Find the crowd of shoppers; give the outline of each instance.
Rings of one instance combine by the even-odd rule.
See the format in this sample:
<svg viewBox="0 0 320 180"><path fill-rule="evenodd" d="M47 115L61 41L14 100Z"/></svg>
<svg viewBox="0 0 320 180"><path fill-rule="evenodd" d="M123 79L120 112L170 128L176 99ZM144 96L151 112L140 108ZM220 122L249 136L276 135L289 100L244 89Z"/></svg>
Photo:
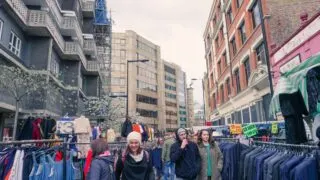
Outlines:
<svg viewBox="0 0 320 180"><path fill-rule="evenodd" d="M191 140L187 130L183 128L179 128L175 133L167 134L164 138L159 138L153 148L147 152L142 146L142 135L136 132L132 132L127 135L127 147L125 151L115 159L108 150L108 143L103 139L94 140L91 146L92 156L92 161L87 179L90 180L221 180L221 174L223 163L223 156L217 144L212 137L210 130L202 130L198 133L197 142Z"/></svg>

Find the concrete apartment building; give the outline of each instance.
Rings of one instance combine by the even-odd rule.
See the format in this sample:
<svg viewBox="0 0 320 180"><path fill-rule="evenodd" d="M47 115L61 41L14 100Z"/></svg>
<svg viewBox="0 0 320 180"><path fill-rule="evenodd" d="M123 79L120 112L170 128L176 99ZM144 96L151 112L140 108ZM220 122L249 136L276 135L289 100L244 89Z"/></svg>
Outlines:
<svg viewBox="0 0 320 180"><path fill-rule="evenodd" d="M166 130L173 130L179 127L187 127L187 113L186 80L186 74L182 71L181 67L173 63L168 62L164 60L163 72L164 84L165 90L164 88L165 112L165 126Z"/></svg>
<svg viewBox="0 0 320 180"><path fill-rule="evenodd" d="M79 114L84 106L84 99L91 96L99 96L101 85L97 55L97 50L92 29L93 25L95 1L82 0L78 1L74 0L10 0L2 0L0 6L0 63L19 67L24 70L41 70L46 72L50 83L60 87L61 91L51 92L49 96L44 97L44 101L37 102L31 97L26 97L21 103L21 115L32 113L41 113L45 115L57 116L61 116L67 113L71 116ZM11 114L15 111L14 99L6 94L0 93L0 109L1 125L9 126L13 122Z"/></svg>
<svg viewBox="0 0 320 180"><path fill-rule="evenodd" d="M135 31L128 30L127 32L121 33L114 32L112 36L112 49L111 72L111 94L115 96L127 94L127 65L128 67L128 80L129 84L128 91L129 89L128 96L129 108L128 112L130 117L135 117L138 112L139 115L139 120L143 123L157 129L163 129L165 124L160 121L164 119L164 109L161 99L164 87L162 85L163 80L161 75L162 63L160 55L160 47L151 42L134 32ZM141 60L146 59L150 61L146 62L142 62L126 63L130 60ZM126 109L122 110L126 112Z"/></svg>
<svg viewBox="0 0 320 180"><path fill-rule="evenodd" d="M129 88L129 116L137 118L143 123L160 130L168 130L186 126L186 85L185 80L186 76L179 66L175 64L167 62L161 59L160 47L158 46L133 31L129 30L123 33L114 32L112 36L112 51L111 74L111 94L114 96L122 96L127 94L127 67L128 65ZM150 62L140 62L128 63L128 60L145 60L146 58ZM125 103L126 99L120 99ZM126 112L125 108L121 111ZM137 113L140 116L136 117Z"/></svg>
<svg viewBox="0 0 320 180"><path fill-rule="evenodd" d="M268 110L271 97L268 77L268 72L266 48L270 51L271 49L276 47L292 33L299 25L299 15L302 11L315 12L318 6L319 2L301 1L296 0L292 1L262 0L262 8L266 31L266 36L263 35L262 30L259 5L258 0L214 0L211 9L204 34L205 48L205 55L207 66L207 71L209 82L209 94L210 120L213 125L221 125L233 123L245 123L266 121L271 119L267 115ZM268 47L264 46L267 41Z"/></svg>

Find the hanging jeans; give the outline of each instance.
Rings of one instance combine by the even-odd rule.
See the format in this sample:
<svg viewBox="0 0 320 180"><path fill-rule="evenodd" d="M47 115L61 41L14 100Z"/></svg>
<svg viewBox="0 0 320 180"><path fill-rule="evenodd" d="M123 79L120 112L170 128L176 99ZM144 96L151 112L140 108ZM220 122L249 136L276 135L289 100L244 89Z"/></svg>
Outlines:
<svg viewBox="0 0 320 180"><path fill-rule="evenodd" d="M174 180L175 178L175 170L174 163L170 162L166 162L164 165L163 174L163 179L166 180Z"/></svg>

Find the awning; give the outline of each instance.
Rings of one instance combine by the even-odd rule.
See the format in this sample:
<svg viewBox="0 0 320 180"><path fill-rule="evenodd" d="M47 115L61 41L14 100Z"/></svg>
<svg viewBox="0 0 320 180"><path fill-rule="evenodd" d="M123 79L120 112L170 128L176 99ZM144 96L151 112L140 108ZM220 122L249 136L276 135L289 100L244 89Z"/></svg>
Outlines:
<svg viewBox="0 0 320 180"><path fill-rule="evenodd" d="M270 104L269 114L271 115L275 115L276 113L281 112L279 99L279 95L282 94L291 94L297 92L299 89L302 94L305 104L309 111L308 96L306 84L306 75L308 71L315 67L320 66L320 55L318 55L308 59L302 63L298 66L287 72L281 76L275 89L275 91Z"/></svg>

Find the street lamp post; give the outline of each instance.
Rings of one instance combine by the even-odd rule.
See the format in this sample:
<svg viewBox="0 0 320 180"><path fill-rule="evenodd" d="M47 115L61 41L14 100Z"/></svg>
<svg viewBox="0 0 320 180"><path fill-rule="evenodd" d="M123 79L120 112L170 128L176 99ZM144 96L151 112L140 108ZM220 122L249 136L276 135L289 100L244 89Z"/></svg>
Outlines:
<svg viewBox="0 0 320 180"><path fill-rule="evenodd" d="M130 116L129 115L129 63L142 62L147 62L150 60L146 59L140 59L142 60L136 59L138 60L127 60L127 91L126 89L127 93L127 97L126 108L126 117Z"/></svg>

